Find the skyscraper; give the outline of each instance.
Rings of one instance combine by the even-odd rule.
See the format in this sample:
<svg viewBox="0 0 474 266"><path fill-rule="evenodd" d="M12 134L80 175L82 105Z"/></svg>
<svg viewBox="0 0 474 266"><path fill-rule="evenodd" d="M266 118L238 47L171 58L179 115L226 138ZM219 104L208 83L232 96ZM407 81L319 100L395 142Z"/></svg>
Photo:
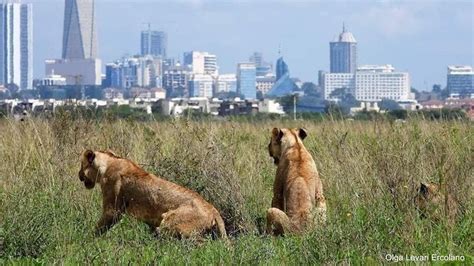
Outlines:
<svg viewBox="0 0 474 266"><path fill-rule="evenodd" d="M276 65L276 80L278 80L286 74L289 73L288 65L286 63L283 59L283 57L281 57L277 60Z"/></svg>
<svg viewBox="0 0 474 266"><path fill-rule="evenodd" d="M95 24L95 15L94 0L65 0L62 59L50 60L45 60L45 65L46 75L50 75L53 72L66 78L67 85L101 85L101 61L97 57L97 34Z"/></svg>
<svg viewBox="0 0 474 266"><path fill-rule="evenodd" d="M167 51L167 34L162 31L157 31L148 29L141 32L141 55L143 56L148 55L159 56L166 59Z"/></svg>
<svg viewBox="0 0 474 266"><path fill-rule="evenodd" d="M94 0L66 0L65 4L63 42L63 46L62 59L82 59L97 58L97 34L95 24L95 15Z"/></svg>
<svg viewBox="0 0 474 266"><path fill-rule="evenodd" d="M255 52L250 56L249 61L256 64L256 72L257 77L263 77L272 76L272 64L268 63L264 61L263 54L260 52Z"/></svg>
<svg viewBox="0 0 474 266"><path fill-rule="evenodd" d="M15 84L21 89L32 89L33 69L32 22L32 4L23 4L18 1L7 1L0 5L0 84Z"/></svg>
<svg viewBox="0 0 474 266"><path fill-rule="evenodd" d="M330 73L355 73L357 66L357 43L354 37L350 32L346 31L345 25L343 23L343 30L341 34L332 42L330 42Z"/></svg>
<svg viewBox="0 0 474 266"><path fill-rule="evenodd" d="M273 85L271 89L266 93L267 96L274 97L279 97L291 94L298 88L294 81L290 77L289 68L282 56L276 61L276 81Z"/></svg>
<svg viewBox="0 0 474 266"><path fill-rule="evenodd" d="M474 68L471 66L448 66L447 83L447 88L450 94L459 94L459 96L469 96L474 94Z"/></svg>
<svg viewBox="0 0 474 266"><path fill-rule="evenodd" d="M239 63L237 69L237 80L238 92L243 95L245 99L256 99L256 67L254 63Z"/></svg>
<svg viewBox="0 0 474 266"><path fill-rule="evenodd" d="M216 76L218 75L217 56L206 52L193 51L189 52L185 52L183 58L183 65L189 68L195 74L207 74L211 75Z"/></svg>

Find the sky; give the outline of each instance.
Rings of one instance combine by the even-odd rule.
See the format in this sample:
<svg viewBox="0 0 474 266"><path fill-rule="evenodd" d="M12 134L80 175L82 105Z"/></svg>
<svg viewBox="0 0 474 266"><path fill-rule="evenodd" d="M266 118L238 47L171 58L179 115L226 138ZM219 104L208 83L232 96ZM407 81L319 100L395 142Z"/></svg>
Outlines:
<svg viewBox="0 0 474 266"><path fill-rule="evenodd" d="M183 52L194 50L210 52L217 55L220 73L235 73L237 62L246 62L254 51L262 52L265 60L275 64L280 46L282 55L289 66L291 76L317 83L318 70L329 70L329 44L342 30L343 21L358 41L358 64L392 64L397 70L410 72L412 86L419 90L430 90L433 84L446 85L447 65L474 65L474 1L462 0L369 1L365 0L342 1L260 0L237 1L173 0L95 0L98 35L99 58L106 64L124 56L138 54L140 50L140 31L147 28L147 23L151 23L153 29L166 31L168 35L168 56L182 59ZM64 0L22 0L33 4L34 56L34 77L44 77L44 59L61 58L64 6Z"/></svg>

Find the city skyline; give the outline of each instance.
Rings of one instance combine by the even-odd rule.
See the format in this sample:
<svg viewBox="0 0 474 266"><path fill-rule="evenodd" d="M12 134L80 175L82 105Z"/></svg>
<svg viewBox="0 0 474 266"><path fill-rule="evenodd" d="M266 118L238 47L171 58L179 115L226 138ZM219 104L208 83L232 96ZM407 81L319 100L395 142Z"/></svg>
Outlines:
<svg viewBox="0 0 474 266"><path fill-rule="evenodd" d="M339 33L343 21L358 40L358 64L392 64L395 68L411 73L413 87L424 90L436 83L446 86L446 65L473 65L473 29L471 25L473 4L466 1L426 3L386 2L382 3L364 2L353 3L349 2L299 2L295 3L268 1L253 3L244 2L234 3L210 1L182 1L177 3L149 1L120 1L113 5L108 0L96 0L96 13L99 36L100 58L105 62L111 62L125 54L138 54L140 50L140 32L145 29L142 23L150 22L153 29L165 31L168 35L169 56L180 59L183 52L191 50L207 51L219 57L220 73L234 73L236 64L245 61L252 52L261 51L267 60L274 63L278 57L278 45L282 46L282 54L292 69L292 76L317 83L318 69L329 71L329 43ZM63 1L35 1L35 77L41 77L43 59L54 57L60 43L61 27L52 21L62 21ZM284 12L298 22L289 19L278 20ZM45 24L57 25L50 30L45 33ZM238 19L243 13L247 16L246 20ZM46 11L57 16L45 16ZM132 7L135 12L126 12ZM160 11L160 16L156 16L156 10ZM301 27L301 23L312 26Z"/></svg>

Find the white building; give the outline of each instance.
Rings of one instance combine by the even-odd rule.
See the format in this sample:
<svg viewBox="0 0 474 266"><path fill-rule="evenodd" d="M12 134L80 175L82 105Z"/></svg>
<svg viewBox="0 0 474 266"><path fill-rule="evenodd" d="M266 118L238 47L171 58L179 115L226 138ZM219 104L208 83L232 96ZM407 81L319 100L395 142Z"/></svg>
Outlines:
<svg viewBox="0 0 474 266"><path fill-rule="evenodd" d="M190 77L190 78L188 82L189 94L190 97L199 97L212 98L213 94L213 81L214 81L211 75L203 74L195 74Z"/></svg>
<svg viewBox="0 0 474 266"><path fill-rule="evenodd" d="M184 53L183 65L189 68L193 74L208 74L214 76L218 75L217 56L206 52L192 51Z"/></svg>
<svg viewBox="0 0 474 266"><path fill-rule="evenodd" d="M360 66L356 72L356 77L355 98L359 101L380 101L383 99L389 99L393 100L408 99L410 98L410 85L409 74L406 72L396 72L394 68L390 65L376 66L377 65Z"/></svg>
<svg viewBox="0 0 474 266"><path fill-rule="evenodd" d="M217 93L222 92L236 92L237 90L237 78L235 74L222 74L217 77L217 78L215 82L215 90Z"/></svg>
<svg viewBox="0 0 474 266"><path fill-rule="evenodd" d="M447 81L447 88L451 96L458 96L456 97L465 96L470 96L474 95L474 71L472 66L461 66L455 65L457 66L448 66Z"/></svg>
<svg viewBox="0 0 474 266"><path fill-rule="evenodd" d="M45 69L46 75L55 74L65 77L67 85L101 85L101 59L96 59L90 58L88 59L65 59L45 60Z"/></svg>
<svg viewBox="0 0 474 266"><path fill-rule="evenodd" d="M38 85L47 86L58 86L67 85L66 80L66 78L60 75L58 75L54 74L54 70L50 75L48 75L44 78L40 80L40 84Z"/></svg>
<svg viewBox="0 0 474 266"><path fill-rule="evenodd" d="M139 63L139 67L137 70L137 85L143 87L154 87L158 86L160 87L163 85L157 80L161 80L162 75L161 70L161 59L151 57L147 56L148 57L142 57L138 58Z"/></svg>
<svg viewBox="0 0 474 266"><path fill-rule="evenodd" d="M259 105L258 108L259 112L266 113L271 113L283 115L285 114L283 108L277 101L268 99L264 99L264 100L259 102L258 105Z"/></svg>
<svg viewBox="0 0 474 266"><path fill-rule="evenodd" d="M409 74L406 72L396 72L394 68L390 65L367 65L358 67L358 68L355 74L347 73L328 73L324 74L324 87L325 99L330 99L330 96L333 91L340 88L346 88L348 92L353 94L358 101L370 102L379 101L383 99L399 100L404 99L411 99Z"/></svg>
<svg viewBox="0 0 474 266"><path fill-rule="evenodd" d="M0 84L15 84L21 89L31 89L33 84L33 43L32 45L33 36L32 29L33 31L32 4L23 4L18 1L5 1L0 6Z"/></svg>
<svg viewBox="0 0 474 266"><path fill-rule="evenodd" d="M276 81L276 77L273 75L268 75L266 76L257 76L256 79L256 87L257 91L259 91L264 95L269 91L271 90L274 85Z"/></svg>
<svg viewBox="0 0 474 266"><path fill-rule="evenodd" d="M332 100L331 93L337 89L345 88L346 92L354 94L356 85L355 84L355 75L352 73L324 73L323 80L324 96L325 100Z"/></svg>
<svg viewBox="0 0 474 266"><path fill-rule="evenodd" d="M166 100L163 100L161 107L161 113L164 115L176 116L177 117L182 116L185 110L191 110L202 113L210 113L211 109L210 108L209 99L201 97L195 97L191 98L174 98Z"/></svg>

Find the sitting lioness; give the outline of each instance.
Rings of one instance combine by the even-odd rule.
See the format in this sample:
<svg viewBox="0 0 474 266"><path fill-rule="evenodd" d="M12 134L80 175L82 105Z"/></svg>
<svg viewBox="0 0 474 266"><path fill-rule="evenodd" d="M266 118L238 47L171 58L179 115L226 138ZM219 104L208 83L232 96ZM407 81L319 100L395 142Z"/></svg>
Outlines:
<svg viewBox="0 0 474 266"><path fill-rule="evenodd" d="M304 146L302 140L308 135L304 129L283 129L274 128L272 131L271 141L268 147L270 155L274 160L277 170L273 190L272 208L268 209L267 214L267 226L266 230L268 234L280 235L287 233L300 233L307 229L311 228L317 220L321 223L325 223L326 217L326 204L323 192L322 184L314 161L311 155Z"/></svg>
<svg viewBox="0 0 474 266"><path fill-rule="evenodd" d="M99 221L96 228L96 235L101 235L121 219L122 214L127 213L148 224L154 233L165 232L175 236L188 237L201 234L217 227L220 237L227 238L223 220L218 211L198 194L188 189L148 173L131 161L117 156L111 152L85 150L81 157L81 167L79 173L79 178L84 184L87 189L92 189L96 183L100 184L103 198L102 216Z"/></svg>
<svg viewBox="0 0 474 266"><path fill-rule="evenodd" d="M459 205L457 201L453 198L451 194L447 194L447 195L441 191L440 185L433 183L425 183L421 182L419 187L418 192L414 199L415 205L422 217L428 217L434 220L439 220L446 216L448 222L453 223L455 220L459 210Z"/></svg>

